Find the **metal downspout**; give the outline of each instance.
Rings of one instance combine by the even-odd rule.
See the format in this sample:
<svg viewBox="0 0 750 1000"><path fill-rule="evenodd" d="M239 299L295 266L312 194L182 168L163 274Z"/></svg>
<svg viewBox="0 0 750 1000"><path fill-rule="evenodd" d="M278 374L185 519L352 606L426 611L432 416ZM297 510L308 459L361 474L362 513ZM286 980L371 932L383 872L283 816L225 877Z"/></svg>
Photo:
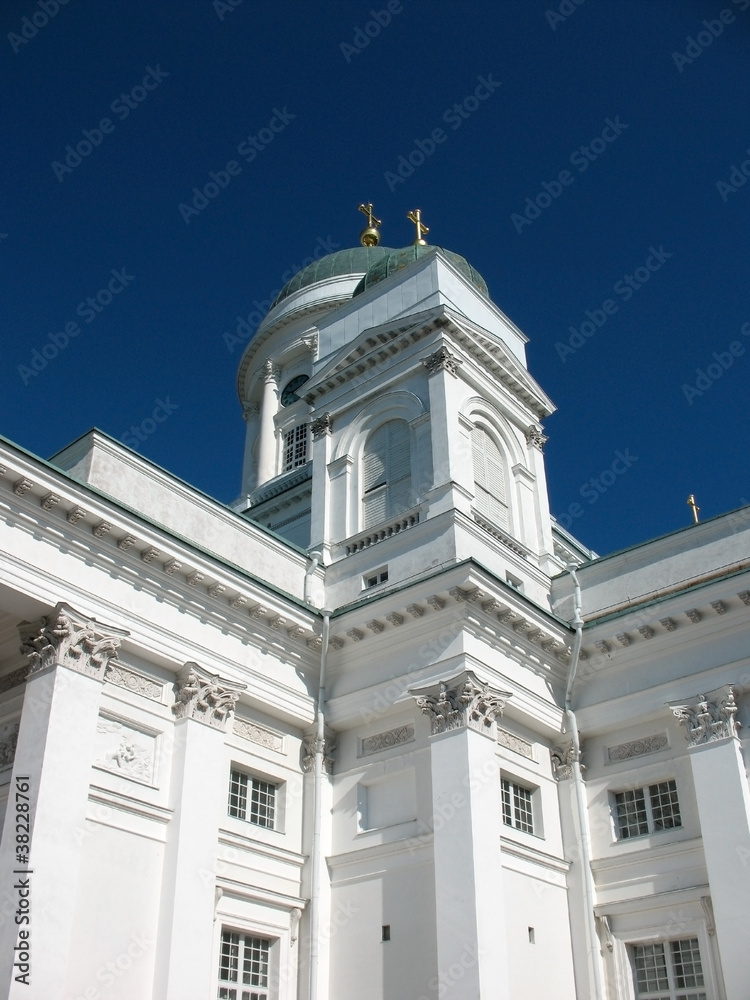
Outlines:
<svg viewBox="0 0 750 1000"><path fill-rule="evenodd" d="M583 626L580 584L574 566L568 566L574 585L574 616L571 623L575 629L575 635L565 696L565 710L573 743L572 768L581 843L581 858L584 881L585 913L592 964L594 995L595 1000L606 1000L601 963L601 947L597 932L594 908L595 904L595 889L591 863L591 850L586 801L580 761L581 751L576 717L572 705L572 693L581 651Z"/></svg>

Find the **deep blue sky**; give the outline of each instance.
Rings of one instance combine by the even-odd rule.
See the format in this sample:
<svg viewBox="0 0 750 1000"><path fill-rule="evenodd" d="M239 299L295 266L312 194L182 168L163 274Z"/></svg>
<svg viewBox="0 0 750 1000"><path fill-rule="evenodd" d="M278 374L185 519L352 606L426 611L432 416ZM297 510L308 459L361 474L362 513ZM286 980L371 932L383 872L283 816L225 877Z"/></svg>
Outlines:
<svg viewBox="0 0 750 1000"><path fill-rule="evenodd" d="M541 0L391 0L392 21L359 52L352 48L383 3L294 0L223 2L208 0L69 0L47 22L37 0L4 0L0 9L3 204L0 210L0 270L3 286L0 433L46 458L94 425L119 438L148 422L160 399L172 412L139 446L143 454L221 501L232 502L239 490L244 427L234 385L240 350L230 351L222 337L323 240L336 247L354 246L363 221L357 203L373 200L387 246L405 246L414 236L404 213L420 206L433 242L464 254L486 278L494 301L529 335L529 370L559 407L547 423L547 469L552 511L560 518L577 503L570 530L602 554L689 524L688 494L694 492L706 518L749 500L747 430L750 324L750 182L718 190L750 156L750 0L562 0L564 18L547 16L561 6ZM178 208L233 158L243 169L187 224ZM403 184L385 179L433 130L442 127L447 137ZM90 323L76 309L110 282L112 269L134 277ZM41 372L29 375L32 357L74 321L80 331ZM69 170L53 167L104 118L112 123L91 152ZM278 111L286 124L250 163L236 151L243 140L267 127ZM501 85L456 127L448 110L473 95L480 76ZM590 310L604 324L563 360L559 349ZM528 225L513 224L545 182L559 195ZM611 468L618 450L632 462L602 494L586 484ZM608 119L621 124L587 167L579 148L600 137ZM649 261L657 269L628 299L619 281ZM686 392L717 353L730 368L713 367L701 395ZM131 110L116 101L133 91ZM567 169L567 186L550 184Z"/></svg>

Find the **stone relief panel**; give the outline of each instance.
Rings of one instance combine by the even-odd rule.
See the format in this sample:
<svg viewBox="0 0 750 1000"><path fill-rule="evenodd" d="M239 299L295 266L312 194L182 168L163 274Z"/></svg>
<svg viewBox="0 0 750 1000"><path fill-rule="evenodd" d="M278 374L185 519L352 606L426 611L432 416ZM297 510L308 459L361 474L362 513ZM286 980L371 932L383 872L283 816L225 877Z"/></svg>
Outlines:
<svg viewBox="0 0 750 1000"><path fill-rule="evenodd" d="M105 670L104 680L152 700L161 702L164 685L130 668L119 662L110 661Z"/></svg>
<svg viewBox="0 0 750 1000"><path fill-rule="evenodd" d="M19 721L12 721L0 725L0 772L4 771L12 767L14 761L19 731Z"/></svg>
<svg viewBox="0 0 750 1000"><path fill-rule="evenodd" d="M409 724L375 735L360 739L359 756L367 756L396 746L414 741L415 735L414 724Z"/></svg>
<svg viewBox="0 0 750 1000"><path fill-rule="evenodd" d="M234 717L233 732L244 739L280 753L284 753L284 739L282 735L252 722Z"/></svg>
<svg viewBox="0 0 750 1000"><path fill-rule="evenodd" d="M94 766L116 773L124 777L151 785L155 784L155 768L157 736L136 727L132 724L111 717L101 716L97 726Z"/></svg>
<svg viewBox="0 0 750 1000"><path fill-rule="evenodd" d="M516 735L511 733L504 729L498 727L496 735L498 744L503 747L521 755L529 759L533 759L533 751L532 744Z"/></svg>
<svg viewBox="0 0 750 1000"><path fill-rule="evenodd" d="M657 752L669 746L666 732L641 739L630 741L607 748L607 763L613 763Z"/></svg>

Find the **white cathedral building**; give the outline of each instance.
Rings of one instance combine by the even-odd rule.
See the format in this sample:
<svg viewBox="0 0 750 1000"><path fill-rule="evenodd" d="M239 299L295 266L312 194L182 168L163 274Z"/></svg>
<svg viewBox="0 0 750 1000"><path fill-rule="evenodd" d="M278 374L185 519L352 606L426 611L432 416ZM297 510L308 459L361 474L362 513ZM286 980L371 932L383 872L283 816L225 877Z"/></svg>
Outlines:
<svg viewBox="0 0 750 1000"><path fill-rule="evenodd" d="M600 559L555 523L547 503L542 424L555 407L526 368L524 335L490 298L486 284L463 256L420 242L399 250L380 246L371 219L360 246L330 254L297 273L280 293L242 356L237 386L247 425L241 499L229 507L204 495L101 432L91 431L46 462L0 439L0 792L4 813L0 851L0 996L46 1000L744 1000L750 999L750 793L746 771L750 717L750 507Z"/></svg>

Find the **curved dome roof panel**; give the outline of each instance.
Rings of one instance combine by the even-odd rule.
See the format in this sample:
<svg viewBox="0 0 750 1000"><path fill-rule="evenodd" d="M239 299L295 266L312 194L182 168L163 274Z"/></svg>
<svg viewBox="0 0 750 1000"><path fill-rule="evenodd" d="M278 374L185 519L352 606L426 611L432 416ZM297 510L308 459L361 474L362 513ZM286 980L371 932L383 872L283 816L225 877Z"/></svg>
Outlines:
<svg viewBox="0 0 750 1000"><path fill-rule="evenodd" d="M283 287L272 304L272 308L297 291L315 283L338 275L363 274L369 271L378 261L397 251L392 248L382 246L372 247L360 246L337 251L313 262L293 276Z"/></svg>

